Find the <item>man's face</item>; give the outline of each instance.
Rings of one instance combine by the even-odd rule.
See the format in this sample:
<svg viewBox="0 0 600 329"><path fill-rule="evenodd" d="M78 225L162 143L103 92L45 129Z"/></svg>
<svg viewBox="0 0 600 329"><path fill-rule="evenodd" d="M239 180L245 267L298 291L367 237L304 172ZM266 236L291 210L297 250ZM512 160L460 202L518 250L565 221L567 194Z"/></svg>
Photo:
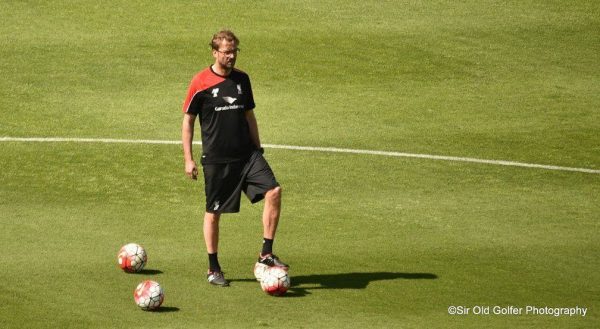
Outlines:
<svg viewBox="0 0 600 329"><path fill-rule="evenodd" d="M216 63L223 68L230 70L235 66L236 58L237 58L238 50L237 46L235 42L230 42L226 40L222 40L218 50L213 50L213 57L215 57Z"/></svg>

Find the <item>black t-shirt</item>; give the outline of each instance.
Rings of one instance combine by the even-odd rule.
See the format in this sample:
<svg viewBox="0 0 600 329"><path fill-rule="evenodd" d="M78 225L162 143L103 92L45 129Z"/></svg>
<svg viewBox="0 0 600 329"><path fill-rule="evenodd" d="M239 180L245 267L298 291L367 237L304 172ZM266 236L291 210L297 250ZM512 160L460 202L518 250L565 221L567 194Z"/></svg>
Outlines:
<svg viewBox="0 0 600 329"><path fill-rule="evenodd" d="M198 115L201 127L203 151L201 163L206 164L226 163L245 160L256 148L250 137L248 124L244 112L253 110L255 106L249 76L243 72L235 69L227 76L221 76L217 74L209 67L195 75L191 82L183 108L184 113Z"/></svg>

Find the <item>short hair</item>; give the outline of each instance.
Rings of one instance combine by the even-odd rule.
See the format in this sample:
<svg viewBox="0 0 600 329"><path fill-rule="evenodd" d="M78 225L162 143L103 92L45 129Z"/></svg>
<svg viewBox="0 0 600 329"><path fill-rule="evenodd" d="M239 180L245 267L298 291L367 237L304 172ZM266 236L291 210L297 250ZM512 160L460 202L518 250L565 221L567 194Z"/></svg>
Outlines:
<svg viewBox="0 0 600 329"><path fill-rule="evenodd" d="M239 45L239 40L231 30L224 29L214 34L212 39L210 45L213 50L218 50L222 41L225 40L228 42L233 42L237 45Z"/></svg>

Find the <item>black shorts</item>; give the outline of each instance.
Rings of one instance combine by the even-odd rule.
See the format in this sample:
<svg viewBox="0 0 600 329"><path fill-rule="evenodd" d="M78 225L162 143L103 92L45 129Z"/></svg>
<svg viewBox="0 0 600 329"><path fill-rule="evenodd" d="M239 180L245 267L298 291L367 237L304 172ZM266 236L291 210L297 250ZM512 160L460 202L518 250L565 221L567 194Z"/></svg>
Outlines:
<svg viewBox="0 0 600 329"><path fill-rule="evenodd" d="M241 190L245 193L251 202L254 203L261 201L267 191L279 186L271 169L267 162L261 153L256 151L245 161L221 164L207 164L203 165L203 170L205 183L206 205L206 212L213 213L238 213L240 208Z"/></svg>

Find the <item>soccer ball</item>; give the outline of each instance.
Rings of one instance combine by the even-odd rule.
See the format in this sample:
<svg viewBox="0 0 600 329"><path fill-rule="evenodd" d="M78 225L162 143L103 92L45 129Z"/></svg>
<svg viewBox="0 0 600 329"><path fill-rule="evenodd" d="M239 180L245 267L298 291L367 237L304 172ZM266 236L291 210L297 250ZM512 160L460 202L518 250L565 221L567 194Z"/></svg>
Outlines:
<svg viewBox="0 0 600 329"><path fill-rule="evenodd" d="M129 243L121 248L118 254L118 263L121 269L127 272L133 273L134 272L139 272L143 269L145 265L147 260L147 256L145 251L143 247L135 243Z"/></svg>
<svg viewBox="0 0 600 329"><path fill-rule="evenodd" d="M254 267L254 275L256 279L256 280L260 282L263 275L265 271L267 271L269 268L270 267L266 265L259 262L257 262Z"/></svg>
<svg viewBox="0 0 600 329"><path fill-rule="evenodd" d="M260 282L262 290L268 294L275 296L279 296L283 295L287 291L290 286L290 279L288 273L284 268L278 267L268 267L262 274Z"/></svg>
<svg viewBox="0 0 600 329"><path fill-rule="evenodd" d="M138 285L134 292L134 298L135 302L141 309L145 311L154 310L158 308L162 303L164 299L164 293L162 288L159 283L151 280L146 280Z"/></svg>

